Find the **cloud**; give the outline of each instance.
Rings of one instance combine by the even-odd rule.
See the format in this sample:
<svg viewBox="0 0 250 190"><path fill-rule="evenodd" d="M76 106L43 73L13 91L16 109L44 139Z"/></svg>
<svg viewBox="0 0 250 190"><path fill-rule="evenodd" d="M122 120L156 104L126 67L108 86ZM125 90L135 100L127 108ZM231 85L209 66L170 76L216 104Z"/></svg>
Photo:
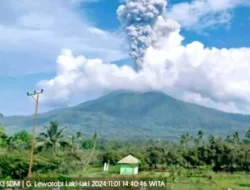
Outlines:
<svg viewBox="0 0 250 190"><path fill-rule="evenodd" d="M175 4L168 9L166 16L173 19L177 21L185 28L191 30L201 30L210 27L215 27L223 25L229 25L232 18L232 14L231 13L233 9L238 7L250 5L248 0L191 0L193 1Z"/></svg>
<svg viewBox="0 0 250 190"><path fill-rule="evenodd" d="M41 69L45 71L51 71L55 66L52 61L48 61L39 64L41 66L33 65L30 60L26 58L22 63L18 63L19 59L12 61L13 57L16 57L21 54L24 55L28 54L38 61L42 59L47 60L55 59L62 48L70 48L76 52L83 53L92 58L99 57L106 61L113 61L122 59L128 57L122 47L123 42L123 38L119 33L105 31L95 27L87 18L87 16L82 9L75 5L69 6L73 3L69 0L65 1L59 0L52 1L48 0L40 0L36 1L22 0L18 1L12 0L7 1L1 1L0 12L0 57L4 56L4 60L8 63L8 67L12 67L12 70L8 72L10 75L25 74L32 72L37 72ZM1 69L7 68L7 64L0 62ZM0 76L5 74L0 71Z"/></svg>
<svg viewBox="0 0 250 190"><path fill-rule="evenodd" d="M182 45L183 38L180 34L180 30L181 26L175 21L171 19L166 19L160 15L152 26L152 40L145 52L140 70L136 71L131 66L118 66L114 64L105 62L100 59L89 59L83 56L74 56L71 50L67 49L62 51L61 55L57 58L57 76L49 80L41 81L38 85L39 88L44 88L45 92L42 101L46 104L54 104L66 106L72 104L72 100L85 101L115 90L130 90L143 92L154 90L161 91L180 99L206 106L229 112L245 113L249 113L250 97L250 77L249 73L250 67L250 48L230 48L232 49L205 48L203 44L197 41L187 44L186 46Z"/></svg>
<svg viewBox="0 0 250 190"><path fill-rule="evenodd" d="M105 63L99 59L87 59L82 56L74 56L70 50L64 50L57 60L58 65L57 76L50 80L41 81L38 86L45 89L43 98L43 102L48 103L57 102L57 104L65 106L69 105L73 99L78 99L84 101L97 97L109 92L117 90L130 90L143 92L145 91L158 90L172 95L177 98L190 102L198 103L198 104L230 112L248 113L250 100L249 96L250 90L250 80L248 72L250 68L249 64L250 56L250 49L245 48L239 49L205 49L201 43L197 42L193 42L187 46L178 46L170 48L160 49L148 48L144 64L141 70L137 73L132 67L126 66L118 67L117 65Z"/></svg>

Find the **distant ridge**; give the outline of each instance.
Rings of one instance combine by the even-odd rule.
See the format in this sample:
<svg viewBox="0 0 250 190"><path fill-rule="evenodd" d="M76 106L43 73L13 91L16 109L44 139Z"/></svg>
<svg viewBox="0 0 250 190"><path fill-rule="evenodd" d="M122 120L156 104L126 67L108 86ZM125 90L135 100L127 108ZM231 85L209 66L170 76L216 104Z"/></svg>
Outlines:
<svg viewBox="0 0 250 190"><path fill-rule="evenodd" d="M41 114L39 114L39 129L42 130L44 125L53 120L58 120L61 125L68 125L68 133L81 131L87 135L96 131L104 138L111 138L128 139L143 138L147 137L152 138L177 138L185 132L195 133L199 130L217 135L225 135L237 131L243 134L250 124L250 116L246 115L226 113L210 108L208 108L194 104L181 101L160 92L148 92L142 93L127 91L118 91L109 94L98 99L86 102L73 107L56 110ZM12 116L3 118L1 120L8 132L15 131L19 131L23 129L31 130L32 120L32 116Z"/></svg>

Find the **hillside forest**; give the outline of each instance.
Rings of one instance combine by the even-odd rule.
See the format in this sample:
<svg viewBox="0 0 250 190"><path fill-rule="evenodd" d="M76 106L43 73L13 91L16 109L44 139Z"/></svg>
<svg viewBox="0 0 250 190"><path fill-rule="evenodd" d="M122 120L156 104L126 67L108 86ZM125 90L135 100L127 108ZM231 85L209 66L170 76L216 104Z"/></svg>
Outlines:
<svg viewBox="0 0 250 190"><path fill-rule="evenodd" d="M138 141L116 141L100 139L97 132L90 137L78 132L74 135L68 136L64 133L66 127L61 127L58 121L51 121L36 138L36 145L33 169L33 178L66 176L74 173L75 177L81 176L89 172L93 171L93 168L102 168L104 163L109 163L111 167L115 167L118 161L129 154L138 158L141 162L139 168L140 172L170 172L171 179L181 176L181 171L188 171L192 173L186 175L194 175L191 171L205 171L218 173L219 172L225 172L229 174L240 172L250 173L250 127L246 132L245 136L241 138L237 131L223 139L212 135L206 136L202 131L198 131L196 136L188 133L182 135L179 141L159 140L154 140L146 139ZM26 131L22 131L10 136L5 133L4 126L0 126L0 179L25 179L27 175L29 160L29 154L31 143L31 135ZM116 174L119 170L114 169L110 172ZM206 174L208 178L210 174Z"/></svg>

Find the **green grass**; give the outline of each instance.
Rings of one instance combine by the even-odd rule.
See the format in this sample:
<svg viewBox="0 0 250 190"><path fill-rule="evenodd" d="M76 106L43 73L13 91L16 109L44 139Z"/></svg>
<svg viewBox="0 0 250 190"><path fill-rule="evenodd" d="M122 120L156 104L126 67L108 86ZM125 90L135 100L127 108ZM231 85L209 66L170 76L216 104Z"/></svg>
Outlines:
<svg viewBox="0 0 250 190"><path fill-rule="evenodd" d="M222 190L226 188L231 188L234 190L250 190L250 174L240 173L231 174L229 173L216 173L209 171L205 171L201 174L200 172L193 170L183 170L181 174L177 175L173 180L171 172L153 172L147 171L139 172L139 175L133 176L133 180L142 180L146 179L153 180L164 180L167 186L163 189L168 190ZM80 170L74 172L68 175L64 175L67 177L74 178L80 178L78 177L87 178L108 178L122 180L127 178L122 177L124 176L119 175L119 166L112 166L109 168L109 172L103 172L103 168L91 168L86 171ZM50 174L54 175L58 176L58 174ZM213 176L210 179L209 176Z"/></svg>
<svg viewBox="0 0 250 190"><path fill-rule="evenodd" d="M234 190L249 190L250 188L250 175L244 174L245 173L237 174L230 174L221 173L217 174L212 175L214 176L213 181L208 180L208 178L185 178L173 183L169 183L169 189L174 190L218 190L216 189L221 190L227 188L231 188Z"/></svg>

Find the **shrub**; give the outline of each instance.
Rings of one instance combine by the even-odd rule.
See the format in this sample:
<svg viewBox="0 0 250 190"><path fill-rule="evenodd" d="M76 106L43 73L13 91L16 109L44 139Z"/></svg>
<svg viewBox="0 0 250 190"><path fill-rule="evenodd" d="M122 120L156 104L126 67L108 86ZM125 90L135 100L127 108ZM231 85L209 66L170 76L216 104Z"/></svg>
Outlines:
<svg viewBox="0 0 250 190"><path fill-rule="evenodd" d="M108 152L106 153L105 153L100 156L102 161L102 164L107 163L109 163L111 165L116 165L119 160L120 160L121 156L115 152Z"/></svg>
<svg viewBox="0 0 250 190"><path fill-rule="evenodd" d="M1 172L0 172L3 178L9 176L13 179L22 179L26 177L27 175L28 168L29 164L29 153L27 152L14 152L10 153L1 153L0 156L0 164ZM61 160L55 157L38 155L35 155L34 157L33 170L34 172L38 171L43 172L49 172L58 168L61 161Z"/></svg>

